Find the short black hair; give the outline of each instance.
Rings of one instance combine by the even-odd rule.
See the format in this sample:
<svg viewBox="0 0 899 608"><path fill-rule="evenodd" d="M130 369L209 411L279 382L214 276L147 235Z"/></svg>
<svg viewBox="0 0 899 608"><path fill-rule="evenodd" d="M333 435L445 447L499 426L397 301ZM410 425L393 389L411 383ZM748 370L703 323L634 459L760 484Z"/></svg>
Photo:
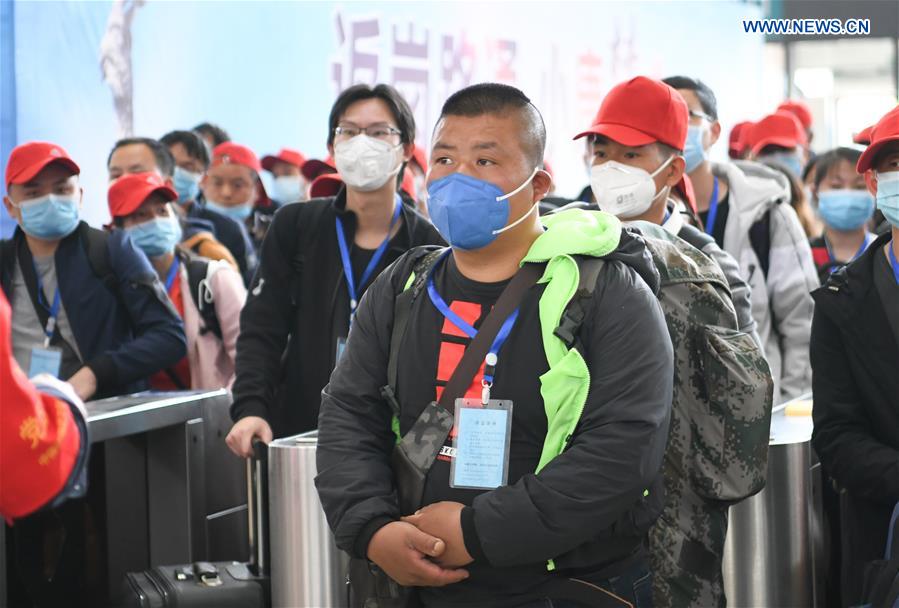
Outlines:
<svg viewBox="0 0 899 608"><path fill-rule="evenodd" d="M335 136L335 130L342 116L351 105L360 101L376 98L385 102L394 118L400 131L401 143L410 144L415 141L415 120L412 110L402 95L392 86L385 84L379 84L373 87L366 84L358 84L350 87L341 92L332 106L329 117L327 144L332 146Z"/></svg>
<svg viewBox="0 0 899 608"><path fill-rule="evenodd" d="M151 138L141 137L127 138L121 139L115 143L107 159L107 168L111 162L111 158L115 151L122 147L130 145L143 145L149 147L154 156L157 168L163 177L171 177L174 170L174 160L168 148L157 140Z"/></svg>
<svg viewBox="0 0 899 608"><path fill-rule="evenodd" d="M208 168L210 161L210 155L209 150L204 140L194 131L175 130L164 135L160 138L160 142L169 149L176 144L181 144L190 157L201 162L204 168Z"/></svg>
<svg viewBox="0 0 899 608"><path fill-rule="evenodd" d="M195 126L192 130L202 136L209 136L213 141L215 147L223 143L231 141L230 135L221 127L212 123L204 122Z"/></svg>
<svg viewBox="0 0 899 608"><path fill-rule="evenodd" d="M497 83L480 83L461 89L448 98L441 109L440 119L450 116L476 117L488 114L501 115L510 110L518 111L529 137L524 143L524 148L533 166L542 166L546 144L546 129L542 116L530 99L521 90L508 85Z"/></svg>
<svg viewBox="0 0 899 608"><path fill-rule="evenodd" d="M690 90L695 93L704 112L714 120L718 120L717 101L714 93L710 87L700 80L685 76L673 76L663 79L663 82L675 89L686 90Z"/></svg>
<svg viewBox="0 0 899 608"><path fill-rule="evenodd" d="M823 154L817 157L815 164L816 172L814 179L815 188L817 189L826 177L829 171L842 161L847 161L854 169L861 155L861 151L846 147L839 147Z"/></svg>

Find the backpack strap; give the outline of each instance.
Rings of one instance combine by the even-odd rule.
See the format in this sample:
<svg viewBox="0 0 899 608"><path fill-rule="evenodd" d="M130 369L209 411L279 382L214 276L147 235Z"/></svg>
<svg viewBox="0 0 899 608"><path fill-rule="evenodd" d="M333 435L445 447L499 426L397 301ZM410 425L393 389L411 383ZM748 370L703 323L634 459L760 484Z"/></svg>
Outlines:
<svg viewBox="0 0 899 608"><path fill-rule="evenodd" d="M90 266L94 274L99 278L106 288L113 292L118 298L117 278L111 266L108 247L109 234L105 231L91 228L88 224L82 222L78 229L80 233L80 239Z"/></svg>
<svg viewBox="0 0 899 608"><path fill-rule="evenodd" d="M594 295L599 275L605 263L605 259L586 256L576 256L579 273L579 281L577 290L565 309L558 325L553 333L566 344L568 349L574 348L578 341L578 334L585 317L587 309Z"/></svg>
<svg viewBox="0 0 899 608"><path fill-rule="evenodd" d="M295 307L299 305L302 288L302 278L306 255L311 249L311 245L318 230L321 219L331 204L320 204L313 200L298 206L296 215L296 219L290 239L294 246L290 261L292 272L289 289L292 305Z"/></svg>
<svg viewBox="0 0 899 608"><path fill-rule="evenodd" d="M411 254L421 256L415 259L411 275L407 281L404 290L396 296L394 303L394 318L390 344L387 374L388 384L381 388L381 394L391 407L395 415L399 415L400 407L395 394L398 374L399 349L408 324L409 319L414 302L424 289L431 270L435 263L439 260L445 249L440 248L429 251L422 249Z"/></svg>
<svg viewBox="0 0 899 608"><path fill-rule="evenodd" d="M750 227L749 234L749 238L751 246L759 260L761 270L765 279L767 280L770 264L771 234L771 210L769 209L757 222Z"/></svg>
<svg viewBox="0 0 899 608"><path fill-rule="evenodd" d="M223 339L223 333L216 313L214 295L208 284L211 261L182 251L180 257L187 271L189 289L191 297L199 312L202 323L200 330L201 335L211 332L219 339Z"/></svg>

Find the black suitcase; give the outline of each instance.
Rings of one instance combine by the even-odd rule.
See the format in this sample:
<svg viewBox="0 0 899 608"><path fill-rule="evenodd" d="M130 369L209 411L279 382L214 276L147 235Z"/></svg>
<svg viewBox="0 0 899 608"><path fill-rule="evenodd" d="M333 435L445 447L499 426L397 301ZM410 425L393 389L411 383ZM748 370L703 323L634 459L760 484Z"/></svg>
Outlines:
<svg viewBox="0 0 899 608"><path fill-rule="evenodd" d="M159 566L140 572L126 574L123 589L121 608L268 608L271 604L269 569L268 520L267 446L257 440L254 444L254 457L247 462L248 509L251 554L249 563L233 562L198 562L186 565Z"/></svg>

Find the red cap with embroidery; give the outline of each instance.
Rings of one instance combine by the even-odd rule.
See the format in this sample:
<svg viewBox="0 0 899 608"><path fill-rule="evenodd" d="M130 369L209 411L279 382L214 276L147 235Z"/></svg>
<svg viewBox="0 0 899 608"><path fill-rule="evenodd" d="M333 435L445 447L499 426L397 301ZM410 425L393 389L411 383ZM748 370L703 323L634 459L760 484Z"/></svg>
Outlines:
<svg viewBox="0 0 899 608"><path fill-rule="evenodd" d="M11 310L4 294L0 291L0 401L3 405L0 409L0 514L9 521L28 515L50 502L64 489L77 462L81 443L81 436L68 403L49 395L40 393L21 370L13 357L10 338Z"/></svg>
<svg viewBox="0 0 899 608"><path fill-rule="evenodd" d="M775 145L785 148L794 148L807 145L807 138L801 123L792 113L780 111L765 117L748 127L744 141L755 156L768 145Z"/></svg>
<svg viewBox="0 0 899 608"><path fill-rule="evenodd" d="M590 128L578 134L574 139L590 135L601 135L625 146L639 146L660 142L679 150L684 150L687 135L689 111L686 102L676 90L660 81L640 76L616 86L606 95Z"/></svg>
<svg viewBox="0 0 899 608"><path fill-rule="evenodd" d="M277 162L281 162L289 164L301 169L307 161L301 152L293 149L286 148L282 148L277 155L267 155L261 159L261 167L270 173Z"/></svg>
<svg viewBox="0 0 899 608"><path fill-rule="evenodd" d="M899 105L888 112L874 125L870 128L870 143L859 159L857 165L857 171L862 174L873 166L876 155L888 144L892 142L899 142Z"/></svg>
<svg viewBox="0 0 899 608"><path fill-rule="evenodd" d="M55 162L65 165L76 174L80 174L80 169L61 146L47 142L31 142L15 147L11 153L6 166L5 181L7 190L11 184L21 184L29 181L48 165Z"/></svg>
<svg viewBox="0 0 899 608"><path fill-rule="evenodd" d="M804 101L788 99L784 101L777 107L776 111L785 111L794 115L800 122L805 130L810 130L812 126L812 115L809 107Z"/></svg>
<svg viewBox="0 0 899 608"><path fill-rule="evenodd" d="M178 200L177 192L166 184L164 180L155 172L144 172L146 173L126 174L114 181L110 186L108 193L108 202L110 214L113 218L127 216L137 211L144 202L154 193L158 193L168 202Z"/></svg>
<svg viewBox="0 0 899 608"><path fill-rule="evenodd" d="M231 142L225 142L213 148L211 166L213 167L228 163L242 165L251 169L257 173L261 173L262 167L258 158L254 152L249 148L245 146Z"/></svg>

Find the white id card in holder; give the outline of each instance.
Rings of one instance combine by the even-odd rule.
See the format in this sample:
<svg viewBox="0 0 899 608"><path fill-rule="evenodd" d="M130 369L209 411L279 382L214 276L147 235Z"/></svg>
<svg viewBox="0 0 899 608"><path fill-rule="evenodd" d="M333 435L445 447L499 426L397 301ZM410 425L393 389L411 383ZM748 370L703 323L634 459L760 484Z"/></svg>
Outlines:
<svg viewBox="0 0 899 608"><path fill-rule="evenodd" d="M42 348L36 347L31 349L28 377L33 378L42 373L47 373L54 377L59 378L62 360L62 349L55 347L46 346Z"/></svg>
<svg viewBox="0 0 899 608"><path fill-rule="evenodd" d="M513 405L513 401L489 399L485 405L481 399L457 399L455 403L455 426L456 432L453 443L455 458L451 461L450 487L464 489L493 489L507 484Z"/></svg>

